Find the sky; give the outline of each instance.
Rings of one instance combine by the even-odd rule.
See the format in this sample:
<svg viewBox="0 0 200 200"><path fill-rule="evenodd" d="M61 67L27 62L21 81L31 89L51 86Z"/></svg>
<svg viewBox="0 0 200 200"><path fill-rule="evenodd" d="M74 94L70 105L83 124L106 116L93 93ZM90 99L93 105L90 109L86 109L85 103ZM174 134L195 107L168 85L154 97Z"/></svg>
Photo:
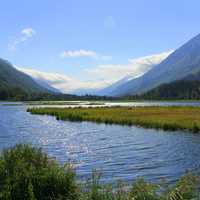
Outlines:
<svg viewBox="0 0 200 200"><path fill-rule="evenodd" d="M15 65L25 68L29 68L45 72L64 74L82 81L110 81L107 79L116 80L120 75L127 75L122 69L128 67L133 60L152 55L156 55L174 50L193 37L200 33L199 27L200 15L199 9L200 5L200 0L132 0L27 0L7 0L1 1L0 24L1 29L0 38L0 57L8 60ZM116 76L116 70L119 75Z"/></svg>

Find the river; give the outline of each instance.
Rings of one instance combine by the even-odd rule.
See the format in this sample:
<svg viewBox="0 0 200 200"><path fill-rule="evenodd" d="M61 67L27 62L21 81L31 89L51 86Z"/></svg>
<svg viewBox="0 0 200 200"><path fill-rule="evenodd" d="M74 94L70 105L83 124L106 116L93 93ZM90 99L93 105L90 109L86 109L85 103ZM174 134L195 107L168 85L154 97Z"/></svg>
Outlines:
<svg viewBox="0 0 200 200"><path fill-rule="evenodd" d="M55 158L62 164L69 161L75 166L79 179L84 179L88 177L93 169L97 169L103 172L102 181L107 182L111 182L117 180L121 180L129 182L139 177L155 182L165 179L169 184L174 182L187 171L191 171L200 172L200 135L180 131L174 132L150 129L145 129L133 126L129 127L124 126L99 124L88 122L77 122L57 121L53 116L48 116L32 115L26 111L28 105L13 105L2 103L4 106L0 106L0 150L14 145L18 143L27 143L38 147L42 147L43 151L48 153L48 155ZM200 105L195 102L195 106Z"/></svg>

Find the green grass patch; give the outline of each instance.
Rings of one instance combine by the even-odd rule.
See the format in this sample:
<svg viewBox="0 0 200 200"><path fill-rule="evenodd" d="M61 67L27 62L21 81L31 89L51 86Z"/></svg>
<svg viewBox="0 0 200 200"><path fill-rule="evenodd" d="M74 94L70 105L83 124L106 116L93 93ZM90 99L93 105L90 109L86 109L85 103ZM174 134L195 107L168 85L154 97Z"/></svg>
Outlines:
<svg viewBox="0 0 200 200"><path fill-rule="evenodd" d="M135 125L140 126L146 128L151 128L167 130L173 131L178 130L185 130L190 131L195 133L200 132L200 107L182 107L184 106L177 107L173 106L167 107L161 107L153 106L151 107L106 107L84 108L80 108L82 107L76 108L29 108L27 111L33 114L48 115L55 116L58 120L81 121L89 121L99 123L114 124L127 125L132 126L130 125Z"/></svg>

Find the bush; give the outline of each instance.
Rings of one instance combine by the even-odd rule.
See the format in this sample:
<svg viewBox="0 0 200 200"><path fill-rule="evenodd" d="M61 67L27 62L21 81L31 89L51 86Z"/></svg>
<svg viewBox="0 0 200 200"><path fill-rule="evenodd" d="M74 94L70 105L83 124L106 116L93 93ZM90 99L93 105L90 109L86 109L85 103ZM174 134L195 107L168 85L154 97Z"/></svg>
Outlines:
<svg viewBox="0 0 200 200"><path fill-rule="evenodd" d="M46 154L42 153L41 149L37 149L28 145L17 145L17 146L8 150L4 151L0 159L0 199L11 200L42 200L63 199L74 200L78 199L77 187L75 183L75 174L71 168L67 166L61 168L55 161L49 160Z"/></svg>
<svg viewBox="0 0 200 200"><path fill-rule="evenodd" d="M147 183L142 179L140 179L134 183L130 192L130 199L139 200L144 200L142 199L147 200L145 199L152 200L157 200L159 199L157 193L156 194L158 187L158 186L154 184L148 183Z"/></svg>

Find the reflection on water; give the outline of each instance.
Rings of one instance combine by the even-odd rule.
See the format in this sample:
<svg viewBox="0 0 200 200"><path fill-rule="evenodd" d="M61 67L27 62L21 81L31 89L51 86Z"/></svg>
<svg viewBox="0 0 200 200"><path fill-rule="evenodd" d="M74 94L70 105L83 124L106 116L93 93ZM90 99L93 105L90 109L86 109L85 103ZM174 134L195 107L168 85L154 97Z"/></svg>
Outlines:
<svg viewBox="0 0 200 200"><path fill-rule="evenodd" d="M187 170L192 170L199 171L200 167L200 135L191 134L179 132L166 132L140 128L134 127L129 127L114 125L108 125L83 122L82 123L76 122L57 121L54 117L48 116L31 115L30 113L25 112L25 106L0 106L0 149L8 147L21 142L30 143L36 146L42 147L50 156L55 157L59 162L64 163L69 160L75 165L79 177L86 177L91 173L92 169L99 169L103 171L103 175L104 181L109 182L117 179L121 179L127 181L131 181L137 177L144 177L149 180L156 181L162 178L166 178L172 182L174 181Z"/></svg>

